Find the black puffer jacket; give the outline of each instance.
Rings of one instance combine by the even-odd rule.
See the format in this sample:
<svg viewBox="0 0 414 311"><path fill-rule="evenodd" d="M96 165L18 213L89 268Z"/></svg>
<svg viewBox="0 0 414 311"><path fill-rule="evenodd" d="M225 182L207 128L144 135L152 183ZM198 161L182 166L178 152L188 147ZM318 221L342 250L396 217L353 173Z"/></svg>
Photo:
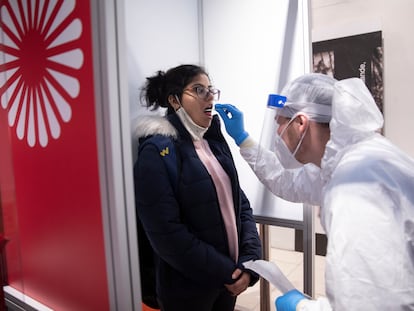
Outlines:
<svg viewBox="0 0 414 311"><path fill-rule="evenodd" d="M234 282L231 277L234 270L246 261L261 258L261 246L251 208L248 200L240 187L236 170L230 150L220 130L220 120L215 116L209 129L204 136L214 154L228 175L231 181L239 242L239 262L235 263L229 256L227 237L213 180L196 153L190 135L184 127L178 117L174 114L166 118L156 117L149 117L136 128L141 147L144 141L155 135L171 136L175 143L175 149L178 155L179 185L172 185L165 166L165 161L156 147L151 144L145 144L139 151L138 159L134 168L137 213L152 246L158 258L157 275L157 292L192 291L203 291L220 288ZM254 273L251 279L253 284L259 279Z"/></svg>

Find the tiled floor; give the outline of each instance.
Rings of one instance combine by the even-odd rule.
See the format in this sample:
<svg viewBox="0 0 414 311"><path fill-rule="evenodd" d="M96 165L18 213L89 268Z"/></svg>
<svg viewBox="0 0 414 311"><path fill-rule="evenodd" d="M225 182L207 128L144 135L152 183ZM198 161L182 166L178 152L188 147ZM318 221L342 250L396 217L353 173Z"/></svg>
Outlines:
<svg viewBox="0 0 414 311"><path fill-rule="evenodd" d="M276 263L283 272L296 288L303 291L303 253L273 248L271 248L270 255L270 260ZM258 281L255 286L249 288L237 298L236 311L260 311L260 286ZM325 296L324 276L325 262L325 257L321 256L316 256L315 263L315 297ZM275 311L274 300L282 293L270 284L270 310Z"/></svg>

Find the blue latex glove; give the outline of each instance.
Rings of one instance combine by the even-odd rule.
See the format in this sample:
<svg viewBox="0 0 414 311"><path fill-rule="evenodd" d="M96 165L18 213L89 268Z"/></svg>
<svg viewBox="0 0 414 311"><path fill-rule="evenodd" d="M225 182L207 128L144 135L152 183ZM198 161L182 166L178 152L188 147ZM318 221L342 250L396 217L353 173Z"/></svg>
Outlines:
<svg viewBox="0 0 414 311"><path fill-rule="evenodd" d="M296 307L299 302L303 299L307 299L301 292L295 289L289 291L282 296L278 297L275 302L276 308L277 311L296 311Z"/></svg>
<svg viewBox="0 0 414 311"><path fill-rule="evenodd" d="M215 109L221 117L223 119L227 133L233 138L238 146L247 138L249 134L244 130L243 113L234 106L229 104L215 104Z"/></svg>

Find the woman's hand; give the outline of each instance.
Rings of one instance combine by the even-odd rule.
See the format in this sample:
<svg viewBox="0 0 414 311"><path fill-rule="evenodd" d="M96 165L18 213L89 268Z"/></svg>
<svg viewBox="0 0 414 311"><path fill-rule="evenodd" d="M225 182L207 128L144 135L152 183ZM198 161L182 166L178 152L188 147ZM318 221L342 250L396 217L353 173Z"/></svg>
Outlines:
<svg viewBox="0 0 414 311"><path fill-rule="evenodd" d="M246 290L250 283L250 274L246 272L244 272L240 269L238 268L233 272L232 277L235 281L236 280L233 284L225 284L225 286L230 293L234 296L236 296L240 294Z"/></svg>

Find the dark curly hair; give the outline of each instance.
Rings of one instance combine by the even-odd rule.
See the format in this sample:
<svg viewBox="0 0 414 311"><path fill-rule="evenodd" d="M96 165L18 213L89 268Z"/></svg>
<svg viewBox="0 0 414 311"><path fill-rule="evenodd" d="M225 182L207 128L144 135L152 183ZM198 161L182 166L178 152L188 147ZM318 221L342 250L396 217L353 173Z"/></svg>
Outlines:
<svg viewBox="0 0 414 311"><path fill-rule="evenodd" d="M200 66L187 64L172 68L165 72L159 71L153 76L146 78L147 80L141 91L140 100L147 108L151 108L151 110L155 110L161 107L167 108L167 115L175 112L173 108L168 101L169 95L177 96L180 100L184 89L197 75L203 74L208 75L204 68Z"/></svg>

